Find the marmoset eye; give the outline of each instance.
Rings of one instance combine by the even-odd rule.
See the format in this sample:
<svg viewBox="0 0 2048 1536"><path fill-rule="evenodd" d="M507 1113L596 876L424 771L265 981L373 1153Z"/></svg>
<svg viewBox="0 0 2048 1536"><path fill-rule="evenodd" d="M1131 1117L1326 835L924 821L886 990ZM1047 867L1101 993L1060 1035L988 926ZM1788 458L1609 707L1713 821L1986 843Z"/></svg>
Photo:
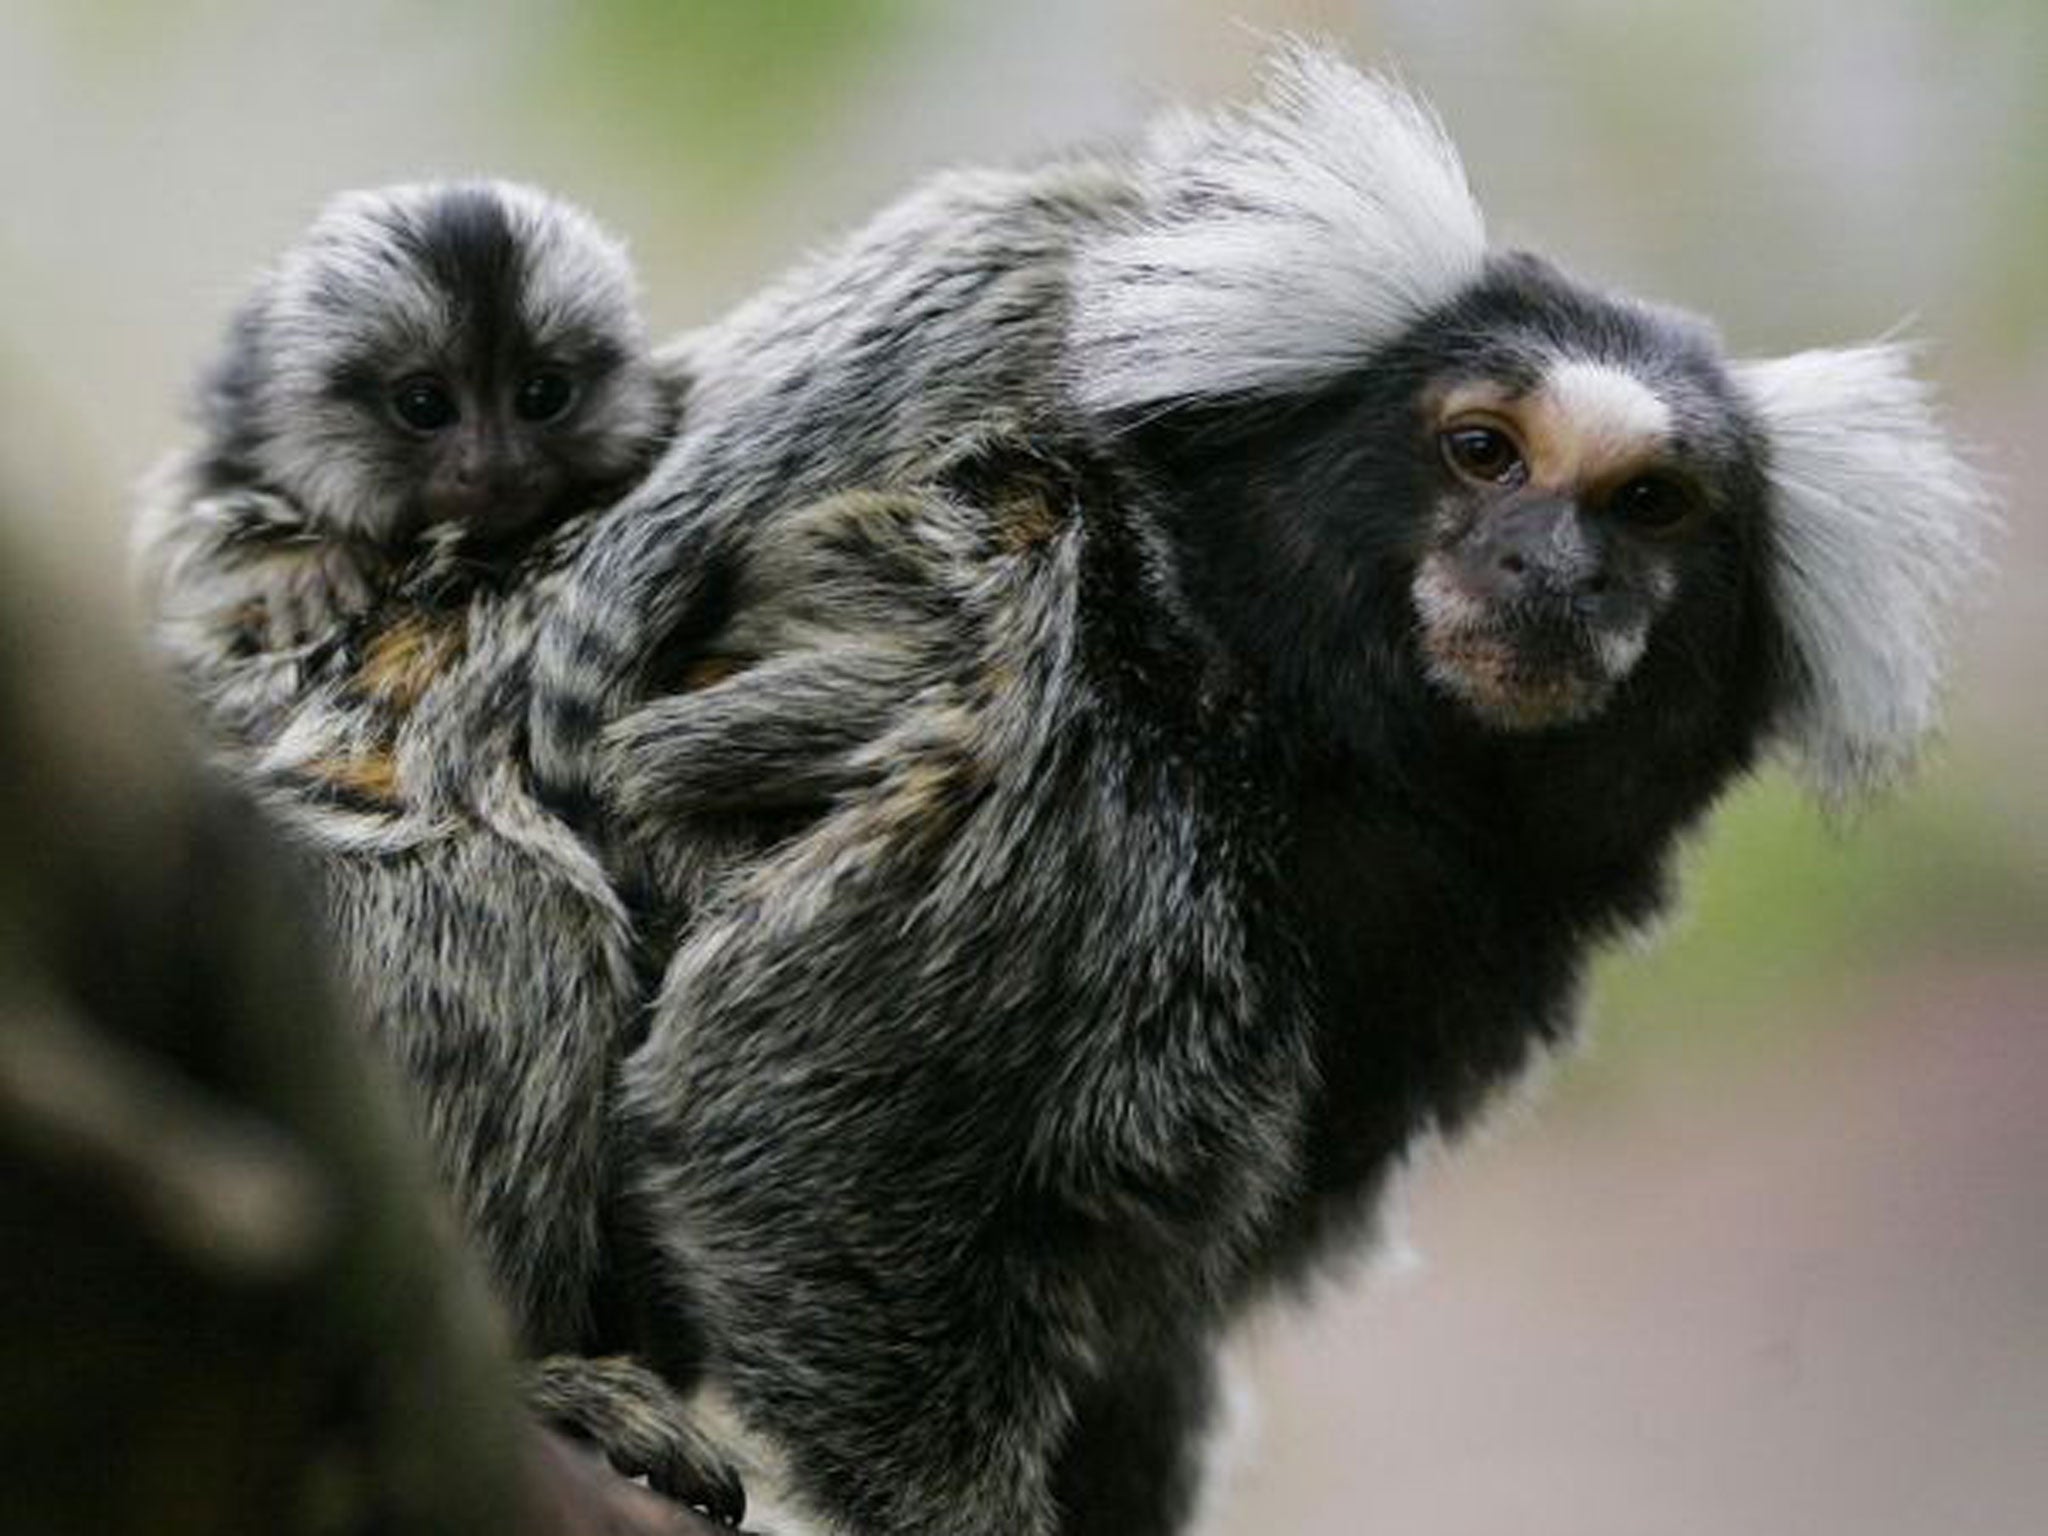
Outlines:
<svg viewBox="0 0 2048 1536"><path fill-rule="evenodd" d="M544 423L558 418L566 412L575 399L575 385L567 375L558 371L544 370L532 374L520 384L514 400L515 413L523 420L532 423Z"/></svg>
<svg viewBox="0 0 2048 1536"><path fill-rule="evenodd" d="M1607 509L1610 514L1630 526L1646 532L1661 533L1673 531L1688 521L1698 504L1689 490L1668 475L1654 474L1638 477L1624 484L1608 498Z"/></svg>
<svg viewBox="0 0 2048 1536"><path fill-rule="evenodd" d="M1526 462L1517 444L1506 432L1496 427L1475 424L1450 428L1441 434L1440 442L1445 459L1451 468L1464 478L1486 484L1506 486L1518 484L1526 477Z"/></svg>
<svg viewBox="0 0 2048 1536"><path fill-rule="evenodd" d="M427 376L418 376L399 383L390 396L391 411L401 424L416 432L430 433L442 430L460 420L460 411L452 395L440 380Z"/></svg>

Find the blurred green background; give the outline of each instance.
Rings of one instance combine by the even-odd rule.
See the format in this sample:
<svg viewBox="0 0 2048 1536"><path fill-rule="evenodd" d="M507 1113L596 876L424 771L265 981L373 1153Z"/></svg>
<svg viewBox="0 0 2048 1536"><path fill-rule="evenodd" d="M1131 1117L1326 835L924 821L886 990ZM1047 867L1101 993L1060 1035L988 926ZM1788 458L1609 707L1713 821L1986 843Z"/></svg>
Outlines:
<svg viewBox="0 0 2048 1536"><path fill-rule="evenodd" d="M1909 328L2010 510L1993 582L1962 636L1948 738L1914 788L1831 828L1775 773L1736 796L1692 855L1688 901L1664 935L1603 969L1590 1042L1555 1072L1539 1110L1422 1169L1406 1228L1427 1260L1421 1280L1344 1280L1311 1312L1260 1321L1239 1350L1260 1402L1217 1508L1217 1530L1593 1533L2032 1533L2048 1528L2048 793L2044 780L2048 428L2048 7L2039 0L1794 0L1749 4L1411 0L1323 5L1272 0L822 0L264 4L243 0L0 0L0 475L58 560L118 582L128 486L180 432L180 396L247 278L338 187L477 171L535 179L584 202L632 242L658 330L699 323L924 171L953 161L1010 159L1127 129L1158 102L1241 92L1270 33L1314 30L1399 71L1436 101L1460 143L1497 237L1538 246L1583 271L1714 315L1739 351L1770 352Z"/></svg>

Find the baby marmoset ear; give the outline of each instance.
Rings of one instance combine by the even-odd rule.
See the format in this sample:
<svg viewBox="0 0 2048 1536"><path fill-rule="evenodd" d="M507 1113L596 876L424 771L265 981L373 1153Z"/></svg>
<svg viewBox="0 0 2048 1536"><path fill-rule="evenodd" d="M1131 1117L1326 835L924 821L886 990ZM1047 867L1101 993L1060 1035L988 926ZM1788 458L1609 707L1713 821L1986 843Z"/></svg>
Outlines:
<svg viewBox="0 0 2048 1536"><path fill-rule="evenodd" d="M1777 736L1815 793L1835 804L1882 784L1907 767L1936 717L1949 622L1996 520L1987 487L1957 451L1934 409L1931 389L1911 372L1912 348L1888 343L1814 351L1734 366L1735 378L1766 435L1769 497L1768 574L1786 646Z"/></svg>

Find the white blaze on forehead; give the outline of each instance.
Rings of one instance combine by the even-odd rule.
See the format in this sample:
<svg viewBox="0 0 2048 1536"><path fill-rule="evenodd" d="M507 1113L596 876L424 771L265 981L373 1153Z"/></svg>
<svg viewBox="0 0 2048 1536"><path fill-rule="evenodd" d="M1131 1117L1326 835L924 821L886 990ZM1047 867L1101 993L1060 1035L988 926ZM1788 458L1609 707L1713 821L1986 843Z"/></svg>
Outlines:
<svg viewBox="0 0 2048 1536"><path fill-rule="evenodd" d="M1530 484L1543 489L1575 494L1587 488L1617 482L1648 467L1668 449L1674 422L1672 409L1646 381L1616 365L1581 359L1558 359L1528 390L1513 390L1497 380L1483 379L1455 385L1436 404L1439 426L1492 417L1511 428L1527 461Z"/></svg>
<svg viewBox="0 0 2048 1536"><path fill-rule="evenodd" d="M1645 381L1611 364L1575 359L1558 363L1546 373L1538 391L1546 407L1581 447L1582 457L1588 460L1623 458L1660 446L1669 438L1673 418L1669 406Z"/></svg>

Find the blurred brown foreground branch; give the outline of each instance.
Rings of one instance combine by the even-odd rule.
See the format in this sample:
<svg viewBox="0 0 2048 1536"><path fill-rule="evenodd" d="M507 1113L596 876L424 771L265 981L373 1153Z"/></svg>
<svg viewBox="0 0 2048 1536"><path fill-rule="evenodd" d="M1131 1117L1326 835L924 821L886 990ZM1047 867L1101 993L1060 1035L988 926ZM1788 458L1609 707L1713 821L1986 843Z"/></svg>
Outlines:
<svg viewBox="0 0 2048 1536"><path fill-rule="evenodd" d="M713 1532L522 1416L491 1304L440 1222L394 1100L341 1027L288 870L257 835L247 808L197 781L178 731L141 678L114 616L37 569L0 513L0 1532L39 1536L256 1536Z"/></svg>

